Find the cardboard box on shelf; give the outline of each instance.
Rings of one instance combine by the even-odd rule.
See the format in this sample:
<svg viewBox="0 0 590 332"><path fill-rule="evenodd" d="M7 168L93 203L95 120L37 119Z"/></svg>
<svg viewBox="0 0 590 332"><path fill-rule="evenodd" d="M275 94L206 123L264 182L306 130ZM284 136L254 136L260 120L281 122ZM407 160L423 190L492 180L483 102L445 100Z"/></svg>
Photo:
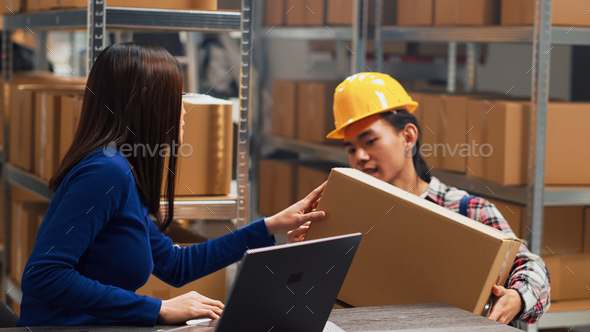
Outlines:
<svg viewBox="0 0 590 332"><path fill-rule="evenodd" d="M555 255L543 257L551 278L551 301L568 300L576 300L590 298L590 293L587 289L587 282L590 278L590 254L585 253L583 254Z"/></svg>
<svg viewBox="0 0 590 332"><path fill-rule="evenodd" d="M326 218L311 225L307 236L309 240L357 232L363 232L363 239L337 299L353 306L374 306L436 302L443 302L477 314L482 314L485 303L489 300L493 284L504 285L519 246L522 241L428 201L418 197L357 170L337 168L332 171L318 208L326 213Z"/></svg>
<svg viewBox="0 0 590 332"><path fill-rule="evenodd" d="M420 152L423 158L430 167L439 168L443 167L442 154L444 148L437 151L436 147L442 145L443 139L441 124L440 105L440 95L434 94L423 94L420 108L422 122L419 123L421 131L421 148Z"/></svg>
<svg viewBox="0 0 590 332"><path fill-rule="evenodd" d="M327 0L326 7L326 24L331 25L352 25L353 23L354 0ZM386 1L383 1L383 9L381 13L381 24L384 26L389 26L396 25L397 21L397 0L390 0ZM368 17L370 25L373 25L375 21L375 1L371 0L369 3L369 13Z"/></svg>
<svg viewBox="0 0 590 332"><path fill-rule="evenodd" d="M588 10L587 5L584 1L574 0L557 0L552 2L552 25L575 26L590 26L590 17L586 14ZM501 24L505 26L513 26L534 25L535 0L502 0L501 7Z"/></svg>
<svg viewBox="0 0 590 332"><path fill-rule="evenodd" d="M285 25L285 19L287 11L285 8L285 4L286 0L266 0L265 2L266 18L266 22L265 22L267 26L280 26Z"/></svg>
<svg viewBox="0 0 590 332"><path fill-rule="evenodd" d="M11 98L10 102L11 106L10 131L10 146L9 159L10 163L23 169L31 172L34 170L33 157L34 118L33 113L34 112L35 98L33 91L24 89L22 85L16 85L11 87Z"/></svg>
<svg viewBox="0 0 590 332"><path fill-rule="evenodd" d="M61 100L59 95L55 95L47 92L35 92L35 111L34 162L34 173L42 178L46 180L50 180L59 164L59 149L60 135L61 131L59 126L61 121L61 117L60 104Z"/></svg>
<svg viewBox="0 0 590 332"><path fill-rule="evenodd" d="M176 0L166 1L150 0L138 2L137 0L111 0L108 4L109 6L124 7L152 8L163 9L177 9L181 10L185 9L202 10L217 10L217 0ZM87 1L81 0L59 0L59 7L64 8L78 8L87 7Z"/></svg>
<svg viewBox="0 0 590 332"><path fill-rule="evenodd" d="M285 24L289 26L319 26L324 25L325 9L325 0L286 0L285 10Z"/></svg>
<svg viewBox="0 0 590 332"><path fill-rule="evenodd" d="M230 188L232 173L233 147L233 134L232 103L228 101L219 99L204 95L188 95L183 98L184 107L187 113L184 117L185 121L183 143L179 146L178 157L179 166L178 166L176 195L184 196L207 195L226 195L230 193ZM165 169L165 177L170 172Z"/></svg>
<svg viewBox="0 0 590 332"><path fill-rule="evenodd" d="M297 170L297 186L296 201L300 200L304 198L328 179L332 165L324 163L307 163L298 165Z"/></svg>
<svg viewBox="0 0 590 332"><path fill-rule="evenodd" d="M397 10L397 25L402 26L428 26L433 24L434 18L434 0L397 0L398 5Z"/></svg>
<svg viewBox="0 0 590 332"><path fill-rule="evenodd" d="M275 80L273 83L273 101L272 124L272 135L295 138L297 129L297 91L297 82L291 81Z"/></svg>
<svg viewBox="0 0 590 332"><path fill-rule="evenodd" d="M543 238L542 241L543 246L542 251L542 256L548 256L573 253L581 253L583 250L583 241L584 236L583 232L584 224L584 206L569 207L548 207L544 208Z"/></svg>
<svg viewBox="0 0 590 332"><path fill-rule="evenodd" d="M5 15L11 14L15 14L21 12L25 12L26 10L26 1L20 0L3 0L3 8L2 10Z"/></svg>
<svg viewBox="0 0 590 332"><path fill-rule="evenodd" d="M73 142L81 114L83 98L83 95L63 95L61 99L60 133L59 138L59 162L62 161Z"/></svg>
<svg viewBox="0 0 590 332"><path fill-rule="evenodd" d="M39 226L44 215L49 207L49 203L43 202L22 202L13 199L12 206L13 211L11 231L12 240L11 245L11 263L10 274L13 280L20 286L21 279L28 259L32 252Z"/></svg>
<svg viewBox="0 0 590 332"><path fill-rule="evenodd" d="M200 294L215 300L219 300L225 303L226 297L226 268L218 271L178 288L169 285L159 279L152 274L147 282L147 283L136 291L137 294L150 296L151 297L166 300L185 294L191 291L195 291Z"/></svg>
<svg viewBox="0 0 590 332"><path fill-rule="evenodd" d="M529 114L530 108L528 103L503 101L472 100L469 104L469 126L474 128L467 134L470 145L475 147L468 158L467 165L469 170L466 174L471 177L477 177L484 178L493 182L505 185L519 185L527 183L527 164L528 160L527 147L529 132Z"/></svg>
<svg viewBox="0 0 590 332"><path fill-rule="evenodd" d="M266 159L259 162L259 202L258 211L261 215L270 216L275 214L288 207L295 202L296 189L297 185L296 178L297 174L295 161L291 160L276 160Z"/></svg>
<svg viewBox="0 0 590 332"><path fill-rule="evenodd" d="M325 136L334 129L333 103L334 93L335 89L339 83L333 82L299 82L298 87L297 118L297 124L306 124L297 126L297 138L303 140L321 143L330 141Z"/></svg>
<svg viewBox="0 0 590 332"><path fill-rule="evenodd" d="M439 26L481 26L496 25L500 23L500 0L435 0L434 9L435 9L434 20L434 25Z"/></svg>

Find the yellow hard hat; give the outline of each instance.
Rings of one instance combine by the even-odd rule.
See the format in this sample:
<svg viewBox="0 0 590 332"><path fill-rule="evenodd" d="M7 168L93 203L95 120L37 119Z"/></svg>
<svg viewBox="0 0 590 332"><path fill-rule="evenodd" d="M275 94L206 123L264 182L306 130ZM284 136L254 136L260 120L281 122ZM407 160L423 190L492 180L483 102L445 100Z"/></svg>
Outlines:
<svg viewBox="0 0 590 332"><path fill-rule="evenodd" d="M412 113L417 109L418 103L412 100L400 83L387 74L366 72L362 72L349 77L339 84L335 91L333 109L336 129L326 136L330 139L344 139L344 134L343 129L350 124L372 115L400 108L405 108Z"/></svg>

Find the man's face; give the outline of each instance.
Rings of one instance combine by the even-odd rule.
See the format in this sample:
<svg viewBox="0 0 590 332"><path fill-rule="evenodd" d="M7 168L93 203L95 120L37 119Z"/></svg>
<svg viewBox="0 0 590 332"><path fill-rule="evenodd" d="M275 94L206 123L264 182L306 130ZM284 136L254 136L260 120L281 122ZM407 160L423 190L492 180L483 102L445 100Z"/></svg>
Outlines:
<svg viewBox="0 0 590 332"><path fill-rule="evenodd" d="M350 163L353 168L360 170L381 180L391 183L398 177L408 159L404 154L404 142L403 135L395 131L391 124L382 118L380 114L376 114L351 124L345 128L344 146L348 153Z"/></svg>

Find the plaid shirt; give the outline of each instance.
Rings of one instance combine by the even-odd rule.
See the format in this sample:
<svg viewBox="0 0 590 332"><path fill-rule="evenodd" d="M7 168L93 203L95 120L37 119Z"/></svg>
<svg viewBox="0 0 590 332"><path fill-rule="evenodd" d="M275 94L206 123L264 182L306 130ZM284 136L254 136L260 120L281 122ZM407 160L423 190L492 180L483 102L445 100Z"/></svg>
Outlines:
<svg viewBox="0 0 590 332"><path fill-rule="evenodd" d="M524 309L514 318L513 323L519 320L528 324L537 322L543 313L550 307L550 280L548 271L542 259L528 250L525 245L521 245L517 254L505 287L517 290L524 304ZM516 236L498 209L491 203L479 197L475 197L468 203L467 216L475 220L497 229L511 236ZM458 213L461 199L469 194L465 191L445 185L433 176L427 190L420 196L430 200L448 209Z"/></svg>

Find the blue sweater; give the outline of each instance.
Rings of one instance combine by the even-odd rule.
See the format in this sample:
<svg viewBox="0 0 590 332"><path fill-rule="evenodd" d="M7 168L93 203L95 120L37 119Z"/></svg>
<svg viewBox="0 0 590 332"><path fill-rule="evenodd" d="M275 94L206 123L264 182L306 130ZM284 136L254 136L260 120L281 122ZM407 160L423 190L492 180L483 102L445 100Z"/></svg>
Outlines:
<svg viewBox="0 0 590 332"><path fill-rule="evenodd" d="M28 261L22 280L23 296L19 326L67 325L82 324L86 325L119 322L155 325L161 306L162 300L136 294L135 291L146 283L151 274L173 286L179 287L222 268L240 259L247 248L252 248L275 245L274 237L270 236L263 219L217 239L185 248L174 247L172 241L161 232L150 218L147 207L141 203L133 174L126 159L118 153L109 158L101 151L96 151L86 157L69 172L57 190L38 232L33 252Z"/></svg>

